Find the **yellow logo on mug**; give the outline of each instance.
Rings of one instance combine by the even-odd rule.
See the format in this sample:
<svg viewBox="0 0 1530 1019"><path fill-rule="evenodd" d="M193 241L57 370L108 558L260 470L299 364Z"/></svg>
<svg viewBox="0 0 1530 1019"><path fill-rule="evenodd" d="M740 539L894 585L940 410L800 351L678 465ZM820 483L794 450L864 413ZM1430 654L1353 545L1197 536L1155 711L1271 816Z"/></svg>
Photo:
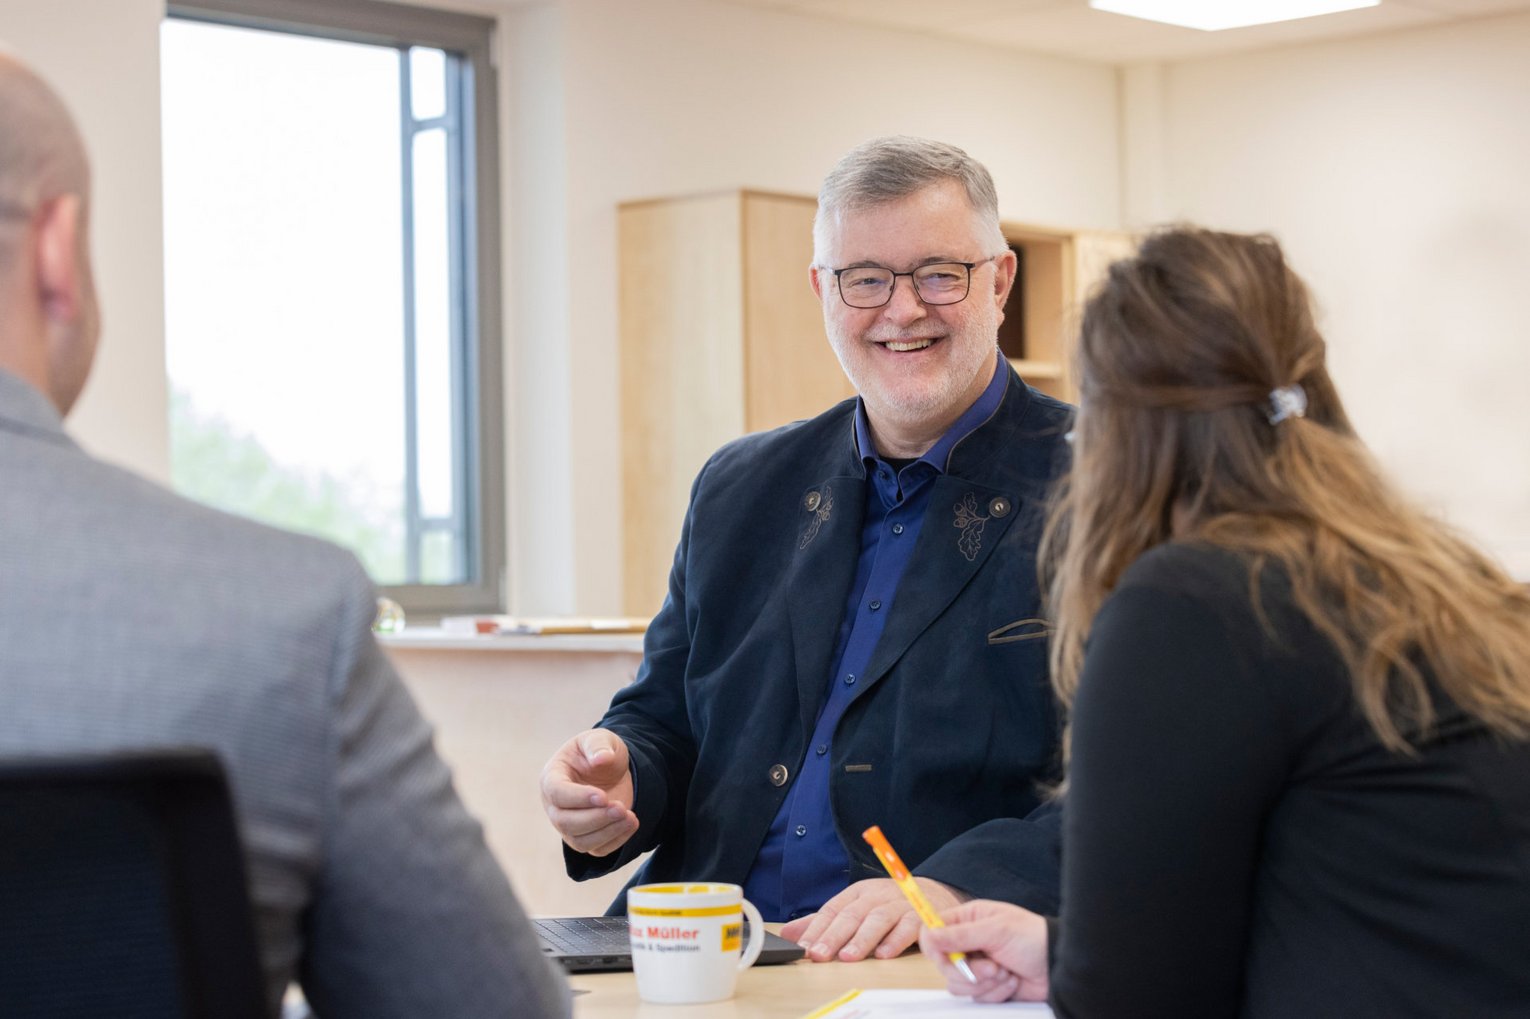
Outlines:
<svg viewBox="0 0 1530 1019"><path fill-rule="evenodd" d="M742 943L742 923L723 925L721 933L721 950L725 952L739 951Z"/></svg>

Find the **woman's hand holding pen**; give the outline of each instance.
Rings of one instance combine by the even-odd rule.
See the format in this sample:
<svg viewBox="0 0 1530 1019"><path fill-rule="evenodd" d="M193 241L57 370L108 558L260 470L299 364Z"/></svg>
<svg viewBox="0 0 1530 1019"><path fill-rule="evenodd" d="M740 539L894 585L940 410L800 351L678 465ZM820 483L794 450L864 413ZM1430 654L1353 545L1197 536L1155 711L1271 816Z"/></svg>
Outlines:
<svg viewBox="0 0 1530 1019"><path fill-rule="evenodd" d="M919 940L922 952L941 969L951 993L989 1002L1010 1000L1043 1001L1048 993L1048 953L1046 921L1041 916L1017 906L986 900L973 900L941 914L946 927L921 929ZM952 952L965 952L977 982L972 984L956 968L947 956Z"/></svg>

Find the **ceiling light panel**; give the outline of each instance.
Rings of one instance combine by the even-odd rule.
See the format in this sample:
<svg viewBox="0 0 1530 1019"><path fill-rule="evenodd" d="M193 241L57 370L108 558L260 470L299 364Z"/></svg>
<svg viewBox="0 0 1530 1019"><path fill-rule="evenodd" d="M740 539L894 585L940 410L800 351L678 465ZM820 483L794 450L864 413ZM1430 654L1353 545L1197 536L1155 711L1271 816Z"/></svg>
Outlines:
<svg viewBox="0 0 1530 1019"><path fill-rule="evenodd" d="M1205 31L1213 31L1293 20L1377 6L1381 0L1090 0L1090 7L1101 11Z"/></svg>

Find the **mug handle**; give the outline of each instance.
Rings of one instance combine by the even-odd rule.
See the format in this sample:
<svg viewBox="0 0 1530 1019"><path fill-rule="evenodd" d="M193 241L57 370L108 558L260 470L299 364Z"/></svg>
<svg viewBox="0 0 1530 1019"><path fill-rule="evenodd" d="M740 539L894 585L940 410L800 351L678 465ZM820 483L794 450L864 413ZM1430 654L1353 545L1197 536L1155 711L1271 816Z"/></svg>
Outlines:
<svg viewBox="0 0 1530 1019"><path fill-rule="evenodd" d="M746 899L741 901L742 908L750 923L750 938L742 953L737 969L741 971L753 965L757 960L764 946L766 933L760 911Z"/></svg>

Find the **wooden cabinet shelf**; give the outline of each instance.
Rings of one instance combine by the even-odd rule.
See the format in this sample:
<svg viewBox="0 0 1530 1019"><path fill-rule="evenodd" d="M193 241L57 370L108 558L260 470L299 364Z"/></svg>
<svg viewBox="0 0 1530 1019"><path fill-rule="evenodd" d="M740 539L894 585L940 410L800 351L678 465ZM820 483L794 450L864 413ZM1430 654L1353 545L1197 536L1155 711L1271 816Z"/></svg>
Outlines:
<svg viewBox="0 0 1530 1019"><path fill-rule="evenodd" d="M623 204L618 209L624 533L624 613L650 617L660 606L692 479L714 449L739 436L814 415L854 393L825 337L821 307L809 284L815 199L749 190Z"/></svg>
<svg viewBox="0 0 1530 1019"><path fill-rule="evenodd" d="M1133 237L1122 233L1055 229L1005 222L1001 228L1018 261L1017 278L999 335L999 346L1021 377L1036 388L1072 403L1076 398L1076 385L1071 376L1069 344L1078 327L1078 316L1090 292L1114 260L1130 255L1136 243Z"/></svg>

